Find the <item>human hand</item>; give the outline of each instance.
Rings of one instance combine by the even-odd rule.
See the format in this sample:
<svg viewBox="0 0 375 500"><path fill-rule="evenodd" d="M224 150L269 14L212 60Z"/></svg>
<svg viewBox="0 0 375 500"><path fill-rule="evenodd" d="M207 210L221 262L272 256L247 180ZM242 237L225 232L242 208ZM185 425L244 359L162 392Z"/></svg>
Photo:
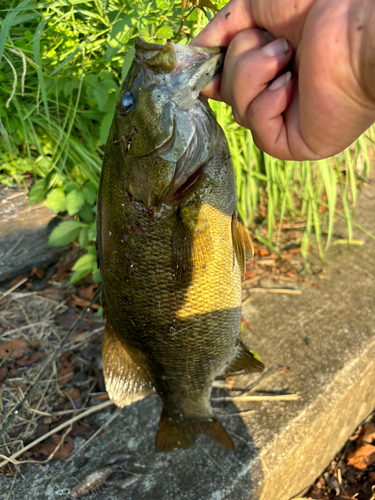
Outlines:
<svg viewBox="0 0 375 500"><path fill-rule="evenodd" d="M231 106L235 120L241 125L251 130L256 145L270 155L286 160L318 160L338 153L347 147L375 121L375 3L371 0L231 0L214 18L208 26L191 42L198 46L223 46L228 47L222 74L217 76L201 93L208 97L225 102ZM288 67L294 54L294 62Z"/></svg>

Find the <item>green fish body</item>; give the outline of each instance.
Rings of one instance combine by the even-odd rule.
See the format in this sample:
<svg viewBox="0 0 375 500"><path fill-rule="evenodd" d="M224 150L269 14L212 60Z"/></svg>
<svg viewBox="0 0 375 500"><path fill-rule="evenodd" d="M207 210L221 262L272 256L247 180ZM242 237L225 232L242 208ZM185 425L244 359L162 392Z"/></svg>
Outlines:
<svg viewBox="0 0 375 500"><path fill-rule="evenodd" d="M205 99L198 93L212 78L222 63L223 55L217 50L169 44L165 46L150 44L137 38L135 59L122 88L107 143L100 184L98 204L98 258L103 280L106 327L103 345L103 370L109 397L120 407L144 397L155 388L164 404L156 440L156 451L162 451L189 446L197 434L206 433L226 448L233 449L233 442L215 415L210 403L211 385L216 376L239 372L262 371L263 365L239 338L241 323L241 275L252 252L251 239L238 213L234 171L225 137Z"/></svg>

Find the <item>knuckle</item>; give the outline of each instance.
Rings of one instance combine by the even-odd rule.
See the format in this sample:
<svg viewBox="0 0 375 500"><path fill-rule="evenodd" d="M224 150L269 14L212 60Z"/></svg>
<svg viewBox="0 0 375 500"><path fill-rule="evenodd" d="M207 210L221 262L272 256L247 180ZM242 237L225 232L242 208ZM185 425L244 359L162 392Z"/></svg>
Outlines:
<svg viewBox="0 0 375 500"><path fill-rule="evenodd" d="M228 48L228 52L230 56L235 55L239 55L249 51L250 50L256 49L266 45L269 41L262 30L256 29L250 28L252 29L246 29L238 33L232 40Z"/></svg>

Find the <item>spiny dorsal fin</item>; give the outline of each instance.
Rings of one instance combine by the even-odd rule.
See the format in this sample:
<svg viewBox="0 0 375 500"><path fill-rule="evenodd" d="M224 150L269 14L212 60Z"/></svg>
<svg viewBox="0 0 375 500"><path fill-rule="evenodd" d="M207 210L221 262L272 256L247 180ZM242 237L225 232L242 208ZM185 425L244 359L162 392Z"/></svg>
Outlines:
<svg viewBox="0 0 375 500"><path fill-rule="evenodd" d="M190 418L175 419L168 416L167 412L163 409L159 424L159 427L155 445L155 452L167 451L178 448L185 448L189 446L194 442L195 438L198 434L205 434L211 437L217 443L229 450L234 450L234 445L232 440L223 426L215 417L202 419Z"/></svg>
<svg viewBox="0 0 375 500"><path fill-rule="evenodd" d="M131 358L122 342L120 337L111 326L107 320L105 330L102 350L103 366L103 371L106 389L111 400L119 407L123 407L145 397L152 392L153 388L151 381L143 369L136 364Z"/></svg>
<svg viewBox="0 0 375 500"><path fill-rule="evenodd" d="M208 222L203 212L199 211L199 208L192 206L190 207L184 207L179 211L173 233L172 240L172 270L178 282L188 284L190 283L194 274L199 274L203 273L212 257L213 251L213 244Z"/></svg>
<svg viewBox="0 0 375 500"><path fill-rule="evenodd" d="M232 235L233 247L235 255L241 271L241 275L244 276L246 268L246 260L252 259L254 255L254 251L252 241L249 233L240 215L236 209L232 217Z"/></svg>
<svg viewBox="0 0 375 500"><path fill-rule="evenodd" d="M240 373L238 372L247 373L262 372L264 369L264 365L259 355L254 351L250 350L248 346L238 337L238 344L235 349L235 352L233 356L226 366L221 374L223 376L228 376L231 374Z"/></svg>

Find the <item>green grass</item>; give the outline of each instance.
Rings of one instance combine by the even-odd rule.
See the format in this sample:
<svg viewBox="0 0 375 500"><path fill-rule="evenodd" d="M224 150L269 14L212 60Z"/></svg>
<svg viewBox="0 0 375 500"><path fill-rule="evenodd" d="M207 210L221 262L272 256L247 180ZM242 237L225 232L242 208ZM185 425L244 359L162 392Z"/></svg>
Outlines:
<svg viewBox="0 0 375 500"><path fill-rule="evenodd" d="M185 22L181 23L181 1L167 0L54 0L49 2L33 0L16 1L0 0L0 91L4 97L0 103L0 182L10 185L14 182L25 184L25 176L34 175L34 182L29 194L31 203L41 201L57 212L66 212L74 218L74 224L61 223L51 235L51 243L56 245L75 240L88 252L76 264L72 279L76 281L92 270L96 279L101 279L96 267L94 244L96 236L95 223L96 197L104 146L112 119L119 89L134 56L133 41L137 34L160 44L168 40L185 44L206 24L213 11L208 8L195 9ZM250 132L235 124L228 108L220 103L212 103L216 114L227 135L236 171L239 197L239 209L259 240L277 249L281 226L277 221L301 218L307 222L302 244L302 252L305 257L310 237L315 234L323 259L324 253L322 232L328 233L327 244L331 241L336 213L340 213L347 221L348 241L352 240L352 209L356 201L358 182L357 159L364 159L363 177L368 176L369 162L367 148L374 146L373 136L360 138L353 148L334 159L316 164L278 161L264 154L255 147ZM267 238L260 236L261 227L267 227ZM317 209L323 205L328 207L323 213ZM226 2L214 2L219 8Z"/></svg>
<svg viewBox="0 0 375 500"><path fill-rule="evenodd" d="M370 169L369 148L374 149L375 126L371 128L350 148L335 157L314 163L283 161L273 158L257 149L252 140L250 131L242 128L234 122L230 108L222 103L211 102L211 104L226 135L231 152L236 174L239 209L248 226L253 227L256 236L272 250L277 249L282 225L279 221L304 220L306 225L302 239L301 251L303 256L307 258L307 250L313 234L317 242L321 258L324 260L324 252L332 242L335 218L339 216L345 218L347 229L347 240L350 245L353 238L353 210L356 203L359 186L364 179L368 178ZM261 237L259 228L267 226L267 238ZM261 206L266 207L266 217L262 216L259 210ZM322 233L327 236L323 245Z"/></svg>

